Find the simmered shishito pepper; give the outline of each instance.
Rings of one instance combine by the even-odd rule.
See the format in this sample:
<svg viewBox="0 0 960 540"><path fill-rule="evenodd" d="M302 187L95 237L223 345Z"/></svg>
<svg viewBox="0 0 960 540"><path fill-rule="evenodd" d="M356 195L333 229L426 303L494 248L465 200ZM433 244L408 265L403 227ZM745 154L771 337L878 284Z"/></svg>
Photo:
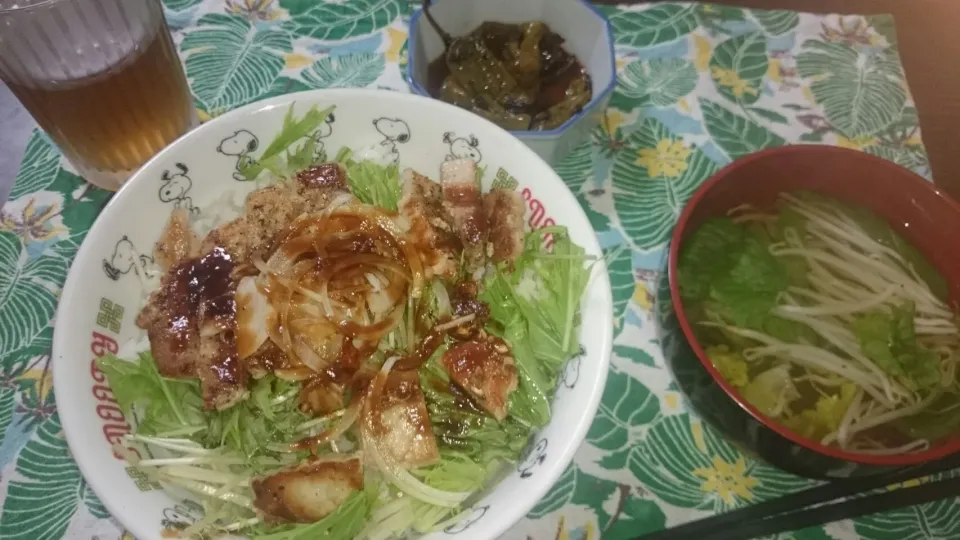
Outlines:
<svg viewBox="0 0 960 540"><path fill-rule="evenodd" d="M564 40L543 22L534 21L517 24L487 21L465 36L453 37L438 25L429 11L429 0L424 0L424 13L445 44L444 54L433 62L429 70L428 91L435 97L471 111L511 130L548 130L557 128L581 110L592 99L592 83L582 64L562 47Z"/></svg>

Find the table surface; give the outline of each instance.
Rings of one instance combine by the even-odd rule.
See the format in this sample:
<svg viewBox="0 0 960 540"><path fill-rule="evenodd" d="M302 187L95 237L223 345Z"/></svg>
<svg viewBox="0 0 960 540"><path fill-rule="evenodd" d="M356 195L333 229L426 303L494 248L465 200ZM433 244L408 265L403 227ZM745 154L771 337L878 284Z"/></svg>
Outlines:
<svg viewBox="0 0 960 540"><path fill-rule="evenodd" d="M641 44L637 11L620 18L619 63L631 69L606 125L609 141L588 145L557 166L558 171L580 197L605 249L631 245L610 263L617 308L619 338L602 408L577 458L548 496L507 537L512 538L624 538L806 487L811 483L747 458L688 412L671 383L652 333L650 292L657 279L667 229L658 226L677 218L656 186L676 184L679 191L692 189L718 166L758 148L824 136L813 127L785 120L797 116L785 107L826 99L803 94L789 63L793 55L838 39L824 36L844 21L807 15L767 14L764 24L773 26L776 61L770 61L776 86L766 85L762 95L757 92L767 70L767 55L749 54L764 59L760 70L756 61L738 68L725 68L730 49L754 49L757 42L741 36L750 29L733 16L726 27L714 8L695 11L709 24L681 41L691 47L676 49L670 38ZM941 10L921 19L890 1L736 0L725 3L800 10L891 11L900 16L901 48L916 96L948 96L950 85L939 78L943 73L922 53L925 43L937 43L930 29L945 28L953 6L932 0L923 4ZM954 500L793 533L794 540L855 539L910 540L929 537L960 538L960 514L953 509ZM23 527L16 531L18 515L40 524L50 513L36 507L31 494L44 469L32 470L30 459L20 459L3 471L10 489L0 517L0 538L38 539ZM8 192L32 123L0 87L0 172L0 197ZM960 116L960 107L927 100L920 105L935 177L953 178L945 133L951 117ZM55 236L65 231L54 223L28 228L21 226L36 213L29 192L3 210L20 214L9 220L26 239L23 253L10 264L45 256L44 245L33 236ZM350 54L390 47L391 70L382 72L391 82L403 85L398 64L406 31L403 21L388 25L374 21L378 28L371 39L349 41ZM284 70L270 73L277 81L303 71L329 70L329 44L304 40L299 48L323 58L303 69L314 58L287 53ZM99 538L116 538L116 523L92 518L106 513L93 499L82 504L75 496L66 512L77 511L76 525L103 527ZM660 90L656 96L630 94L654 66L679 66L677 84ZM63 439L52 438L57 448L42 447L46 440L25 436L13 439L29 443L28 454L41 447L45 468L58 459L71 468ZM83 199L90 193L77 187L78 179L55 168L50 197ZM83 234L96 212L76 203L61 215L68 232ZM61 522L45 525L46 538L88 539L93 531ZM241 5L241 1L164 0L206 14ZM197 96L203 106L231 108L239 102L220 103L206 85ZM664 6L657 16L679 12L688 24L694 12L690 6ZM46 415L43 433L53 436L61 429L55 416ZM642 116L641 98L657 99L656 115ZM55 485L74 491L81 475L73 468L70 477ZM750 137L729 136L723 125L745 125ZM271 1L243 0L244 5L255 1L262 11L247 16L269 15ZM922 159L916 168L926 171L922 148L912 141L912 153ZM354 4L397 5L389 0L347 0ZM842 140L830 134L829 144L861 144L858 138ZM835 108L826 114L838 127L844 120ZM179 17L179 32L197 18ZM57 158L48 140L33 139ZM0 445L0 463L10 454L8 445ZM219 32L205 21L204 38ZM887 49L886 38L874 33L881 49ZM760 124L739 115L759 115ZM907 123L907 107L896 109ZM310 3L300 3L301 11L315 9ZM50 320L54 312L47 310L42 321ZM106 194L91 189L101 202ZM956 39L943 30L944 40Z"/></svg>

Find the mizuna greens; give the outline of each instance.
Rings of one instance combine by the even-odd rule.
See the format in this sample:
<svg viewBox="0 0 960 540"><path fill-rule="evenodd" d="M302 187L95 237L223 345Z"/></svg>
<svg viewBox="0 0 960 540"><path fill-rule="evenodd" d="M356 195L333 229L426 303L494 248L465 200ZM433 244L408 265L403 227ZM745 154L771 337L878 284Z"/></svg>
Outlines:
<svg viewBox="0 0 960 540"><path fill-rule="evenodd" d="M956 409L960 402L957 368L960 344L956 313L947 303L947 285L931 264L880 218L867 210L811 193L782 193L773 209L760 209L745 205L704 223L685 243L680 255L678 281L684 306L714 367L750 404L803 437L863 453L890 454L922 450L960 425Z"/></svg>
<svg viewBox="0 0 960 540"><path fill-rule="evenodd" d="M434 278L402 304L396 326L373 346L360 366L373 372L369 385L347 388L344 404L326 415L311 414L299 397L308 381L277 370L250 381L242 400L220 410L206 406L201 380L164 377L153 354L144 351L131 360L109 355L96 361L108 379L120 408L137 425L124 447L115 450L174 496L186 495L204 505L205 517L177 534L198 539L228 533L273 540L354 539L380 540L439 530L457 519L469 497L491 483L505 465L516 462L535 430L550 422L550 404L563 363L579 351L580 300L587 285L592 261L561 226L526 233L520 255L512 263L488 264L474 286L477 300L490 311L484 320L475 313L460 317L452 311L453 285ZM415 371L439 450L439 459L430 465L408 468L397 467L374 440L375 425L363 419L388 378L429 338L424 327L442 341ZM316 458L363 455L363 488L351 493L335 510L312 522L286 522L265 518L252 485L269 475ZM459 342L445 332L475 320L484 322L480 332L508 344L517 373L516 389L510 393L506 416L498 420L452 379L440 359ZM311 135L332 110L312 109L299 119L288 113L280 133L259 158L241 166L247 180L285 183L303 169L325 159ZM401 173L396 165L377 162L344 148L333 159L346 171L349 191L360 203L396 213L401 197ZM383 279L367 276L376 290ZM140 449L140 457L126 449L129 445ZM313 307L316 318L324 317L322 310ZM459 280L471 273L461 268ZM267 268L271 261L256 263Z"/></svg>

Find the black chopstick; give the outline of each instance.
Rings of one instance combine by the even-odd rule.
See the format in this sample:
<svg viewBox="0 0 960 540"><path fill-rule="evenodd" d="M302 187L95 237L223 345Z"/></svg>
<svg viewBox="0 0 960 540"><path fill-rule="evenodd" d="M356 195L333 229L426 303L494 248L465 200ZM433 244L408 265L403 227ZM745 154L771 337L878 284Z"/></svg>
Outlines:
<svg viewBox="0 0 960 540"><path fill-rule="evenodd" d="M709 537L712 540L736 540L763 537L785 532L795 531L840 520L856 518L865 515L893 510L925 503L960 495L960 476L911 487L903 488L868 496L852 498L842 502L819 507L809 508L796 513L776 515L765 519L744 524Z"/></svg>
<svg viewBox="0 0 960 540"><path fill-rule="evenodd" d="M790 518L803 523L812 520L812 525L849 518L861 508L870 508L878 504L882 505L879 510L868 510L857 515L913 505L921 498L930 497L934 500L948 496L941 494L942 484L945 480L910 488L899 489L888 494L903 493L905 489L927 489L931 491L916 493L904 501L893 496L890 500L881 498L886 494L876 495L882 499L867 506L861 506L867 498L858 498L851 501L831 503L837 499L862 494L894 484L921 478L960 467L960 455L931 463L867 477L833 481L789 495L766 501L640 537L635 540L676 540L686 538L751 538L759 534L746 535L750 531L749 527L760 527L761 532L782 523L787 523L785 530L797 530ZM721 531L727 531L734 536L718 536L726 533ZM774 532L763 532L768 535Z"/></svg>

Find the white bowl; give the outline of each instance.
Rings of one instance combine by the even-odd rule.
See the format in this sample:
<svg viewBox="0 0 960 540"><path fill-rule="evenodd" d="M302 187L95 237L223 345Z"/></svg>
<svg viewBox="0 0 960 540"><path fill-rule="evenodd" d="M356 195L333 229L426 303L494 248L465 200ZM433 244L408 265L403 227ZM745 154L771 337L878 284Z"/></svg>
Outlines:
<svg viewBox="0 0 960 540"><path fill-rule="evenodd" d="M580 112L556 129L540 131L510 131L548 163L556 163L585 140L590 132L599 125L616 83L616 72L613 33L606 17L586 0L438 0L430 6L430 13L441 27L453 36L464 35L486 21L513 23L541 21L566 40L563 46L582 63L591 77L593 89L592 99ZM442 39L422 14L422 10L417 10L411 17L409 34L407 78L414 92L429 97L426 87L428 64L441 56L444 50Z"/></svg>
<svg viewBox="0 0 960 540"><path fill-rule="evenodd" d="M401 167L411 167L436 179L440 163L456 151L447 140L475 139L474 156L485 168L484 189L494 182L515 184L528 201L528 220L538 227L553 220L569 228L572 239L593 255L601 254L594 232L573 195L549 166L509 133L473 114L435 100L392 92L350 89L314 91L283 96L246 106L209 122L170 145L135 174L104 209L81 246L66 281L57 314L53 350L57 404L70 449L86 479L114 517L141 540L160 539L163 519L192 519L189 508L179 506L162 491L153 490L127 472L127 464L115 456L111 447L129 428L112 399L102 373L95 368L93 359L140 335L134 322L142 289L131 259L138 253L149 254L174 206L195 207L202 219L205 207L232 190L240 197L254 188L253 183L234 180L239 155L231 155L233 144L220 145L243 130L261 140L260 149L276 134L290 103L300 115L313 105L336 105L335 121L320 134L331 153L343 146L354 148L374 146L398 158ZM581 341L587 353L568 362L554 400L552 422L531 439L530 451L525 461L477 501L469 518L427 538L489 539L498 536L524 516L559 478L582 441L598 407L606 377L612 343L612 306L607 272L598 265L582 303ZM173 175L175 183L162 179Z"/></svg>

